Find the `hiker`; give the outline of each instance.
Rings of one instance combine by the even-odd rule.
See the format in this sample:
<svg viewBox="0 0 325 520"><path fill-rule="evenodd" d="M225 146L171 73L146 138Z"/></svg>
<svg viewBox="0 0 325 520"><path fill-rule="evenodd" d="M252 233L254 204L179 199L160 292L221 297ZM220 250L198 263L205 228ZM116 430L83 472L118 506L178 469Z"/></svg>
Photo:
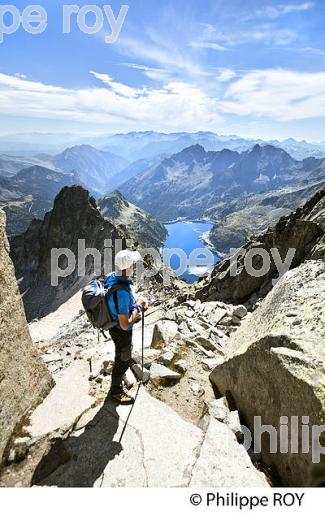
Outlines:
<svg viewBox="0 0 325 520"><path fill-rule="evenodd" d="M105 281L105 290L118 284L124 286L115 291L107 296L108 307L113 320L118 323L109 331L115 345L115 359L112 374L112 381L109 396L120 403L126 405L134 403L134 399L123 390L122 381L123 376L130 366L132 349L132 333L133 325L141 313L147 309L147 304L142 298L135 299L132 289L132 282L130 278L134 272L136 262L142 259L138 252L127 250L121 250L115 257L115 271L109 275Z"/></svg>

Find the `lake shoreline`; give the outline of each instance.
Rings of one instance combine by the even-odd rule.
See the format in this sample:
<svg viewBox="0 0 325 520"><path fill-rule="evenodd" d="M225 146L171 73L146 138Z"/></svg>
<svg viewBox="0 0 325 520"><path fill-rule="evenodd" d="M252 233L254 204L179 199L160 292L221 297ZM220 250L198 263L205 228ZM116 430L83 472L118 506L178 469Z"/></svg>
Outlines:
<svg viewBox="0 0 325 520"><path fill-rule="evenodd" d="M199 219L189 220L186 218L178 217L180 218L169 221L163 221L165 222L159 221L162 225L167 226L165 225L170 225L178 223L195 224L195 223L200 224L209 224L214 225L214 223L207 219Z"/></svg>
<svg viewBox="0 0 325 520"><path fill-rule="evenodd" d="M207 270L205 274L208 274L221 259L219 254L215 250L209 238L209 234L214 224L206 220L202 221L195 220L191 221L178 219L176 222L167 224L168 236L163 246L163 249L176 250L173 254L177 256L177 250L181 249L186 255L188 261L192 252L197 252L202 255L207 256L208 252L212 255L210 262L209 260L210 268L207 264ZM190 283L201 278L203 274L195 275L189 268L187 272L182 274L181 278L184 279ZM172 261L170 267L176 271L178 268L177 259L171 257ZM197 266L192 266L196 271L201 265L199 259L198 260ZM204 254L204 248L206 252ZM190 276L191 280L188 279Z"/></svg>

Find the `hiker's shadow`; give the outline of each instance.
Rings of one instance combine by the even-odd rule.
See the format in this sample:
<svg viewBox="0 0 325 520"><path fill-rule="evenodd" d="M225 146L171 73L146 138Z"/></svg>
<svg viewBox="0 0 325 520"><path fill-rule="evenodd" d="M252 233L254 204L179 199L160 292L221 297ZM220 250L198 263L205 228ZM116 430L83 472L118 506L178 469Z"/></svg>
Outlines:
<svg viewBox="0 0 325 520"><path fill-rule="evenodd" d="M113 440L119 425L119 416L116 409L116 405L110 400L106 399L103 405L96 414L87 424L81 424L82 429L76 431L66 439L56 439L49 452L40 461L33 475L32 485L66 487L93 487L96 481L96 487L101 485L100 478L107 466L122 450L121 442Z"/></svg>

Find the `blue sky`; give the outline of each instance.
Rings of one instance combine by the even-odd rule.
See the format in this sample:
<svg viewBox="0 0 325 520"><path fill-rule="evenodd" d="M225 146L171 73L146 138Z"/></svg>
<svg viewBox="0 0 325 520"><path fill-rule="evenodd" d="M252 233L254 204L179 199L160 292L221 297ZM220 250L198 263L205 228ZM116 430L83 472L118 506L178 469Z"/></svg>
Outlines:
<svg viewBox="0 0 325 520"><path fill-rule="evenodd" d="M310 140L325 140L325 38L324 34L325 4L323 0L307 1L227 0L176 0L172 1L124 0L129 9L117 41L111 44L105 43L105 36L111 32L106 18L103 30L88 36L79 30L74 14L71 19L71 34L62 34L62 10L65 0L38 0L48 13L48 24L44 34L30 35L21 28L13 34L4 36L4 42L0 46L0 112L2 133L42 132L107 133L141 130L172 131L188 131L209 130L219 133L269 139L293 137ZM97 0L96 6L110 4L116 18L123 2ZM22 11L29 1L11 2ZM89 1L78 0L77 6L90 5ZM88 17L88 24L93 23L94 18Z"/></svg>

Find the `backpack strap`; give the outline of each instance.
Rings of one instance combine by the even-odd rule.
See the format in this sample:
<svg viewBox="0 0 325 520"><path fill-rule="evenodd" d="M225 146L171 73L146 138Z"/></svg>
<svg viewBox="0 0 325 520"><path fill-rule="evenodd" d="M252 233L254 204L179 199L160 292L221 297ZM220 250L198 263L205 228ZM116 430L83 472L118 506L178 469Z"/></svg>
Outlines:
<svg viewBox="0 0 325 520"><path fill-rule="evenodd" d="M128 284L123 282L119 282L121 283L114 285L108 289L108 294L113 294L114 303L116 308L117 314L119 314L118 298L117 291L121 289L127 290L128 293L130 293L130 288Z"/></svg>

